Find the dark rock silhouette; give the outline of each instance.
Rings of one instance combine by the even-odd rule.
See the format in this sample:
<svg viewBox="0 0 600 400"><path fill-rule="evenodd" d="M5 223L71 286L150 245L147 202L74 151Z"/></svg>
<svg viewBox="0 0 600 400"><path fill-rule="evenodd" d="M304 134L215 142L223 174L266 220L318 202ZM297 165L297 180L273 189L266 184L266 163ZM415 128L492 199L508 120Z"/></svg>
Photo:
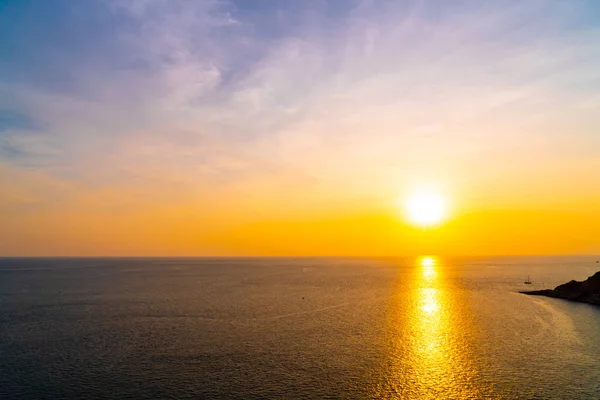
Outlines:
<svg viewBox="0 0 600 400"><path fill-rule="evenodd" d="M520 293L531 295L538 295L586 303L597 305L600 305L600 271L581 282L573 280L567 283L558 286L552 290L551 289L530 291L521 291Z"/></svg>

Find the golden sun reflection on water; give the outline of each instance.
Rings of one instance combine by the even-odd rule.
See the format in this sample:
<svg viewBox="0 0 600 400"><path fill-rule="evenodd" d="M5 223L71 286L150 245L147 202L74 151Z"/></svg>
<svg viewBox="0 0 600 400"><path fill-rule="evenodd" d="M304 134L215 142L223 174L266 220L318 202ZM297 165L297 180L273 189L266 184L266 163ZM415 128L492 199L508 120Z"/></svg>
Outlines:
<svg viewBox="0 0 600 400"><path fill-rule="evenodd" d="M475 326L468 310L468 303L461 291L454 288L451 282L451 278L439 259L430 256L418 258L407 276L399 276L396 295L390 305L387 330L390 355L384 370L383 382L378 387L376 397L392 399L490 398L490 393L485 386L479 383L477 371L474 366L471 349Z"/></svg>
<svg viewBox="0 0 600 400"><path fill-rule="evenodd" d="M433 268L438 263L437 258L430 256L419 257L417 264L424 268Z"/></svg>
<svg viewBox="0 0 600 400"><path fill-rule="evenodd" d="M421 305L420 309L430 316L438 312L439 310L439 302L437 296L438 296L437 289L429 288L421 289L422 293Z"/></svg>
<svg viewBox="0 0 600 400"><path fill-rule="evenodd" d="M436 258L429 256L419 258L417 264L422 267L422 274L425 279L431 279L435 278L437 272L436 267L437 262Z"/></svg>

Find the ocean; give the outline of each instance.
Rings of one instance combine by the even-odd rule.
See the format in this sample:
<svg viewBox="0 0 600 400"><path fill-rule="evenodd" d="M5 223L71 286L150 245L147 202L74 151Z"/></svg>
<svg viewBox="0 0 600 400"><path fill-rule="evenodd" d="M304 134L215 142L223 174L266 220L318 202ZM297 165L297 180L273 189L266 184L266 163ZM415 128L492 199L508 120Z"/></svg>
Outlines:
<svg viewBox="0 0 600 400"><path fill-rule="evenodd" d="M600 269L594 257L504 258L481 259L243 258L94 258L0 259L0 399L458 399L600 399L600 307L520 294L518 290L551 288L572 279L583 280ZM534 284L523 285L529 274Z"/></svg>

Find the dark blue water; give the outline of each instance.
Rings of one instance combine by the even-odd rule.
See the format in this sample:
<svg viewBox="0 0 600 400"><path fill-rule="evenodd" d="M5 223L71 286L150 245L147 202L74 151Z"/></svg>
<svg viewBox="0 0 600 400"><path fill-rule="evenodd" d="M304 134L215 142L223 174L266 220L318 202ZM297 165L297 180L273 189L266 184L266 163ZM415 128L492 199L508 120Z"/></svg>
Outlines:
<svg viewBox="0 0 600 400"><path fill-rule="evenodd" d="M504 259L448 261L438 260L432 265L413 260L317 259L6 259L0 260L0 399L37 399L336 398L475 398L600 399L600 307L520 295L526 275L533 277L533 289L551 287L572 279L584 279L600 268L591 258Z"/></svg>

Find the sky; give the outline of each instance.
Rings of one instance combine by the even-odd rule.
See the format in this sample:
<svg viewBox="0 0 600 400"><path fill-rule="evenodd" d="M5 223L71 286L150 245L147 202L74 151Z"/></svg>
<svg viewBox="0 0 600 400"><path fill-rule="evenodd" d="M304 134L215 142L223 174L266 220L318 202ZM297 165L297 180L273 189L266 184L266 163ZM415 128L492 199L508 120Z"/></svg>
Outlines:
<svg viewBox="0 0 600 400"><path fill-rule="evenodd" d="M46 0L0 0L0 256L69 256L336 255L357 256L430 254L451 255L600 254L600 4L594 0L458 1L336 1ZM451 206L446 223L428 230L410 225L403 216L400 204L413 190L424 185L438 188Z"/></svg>

